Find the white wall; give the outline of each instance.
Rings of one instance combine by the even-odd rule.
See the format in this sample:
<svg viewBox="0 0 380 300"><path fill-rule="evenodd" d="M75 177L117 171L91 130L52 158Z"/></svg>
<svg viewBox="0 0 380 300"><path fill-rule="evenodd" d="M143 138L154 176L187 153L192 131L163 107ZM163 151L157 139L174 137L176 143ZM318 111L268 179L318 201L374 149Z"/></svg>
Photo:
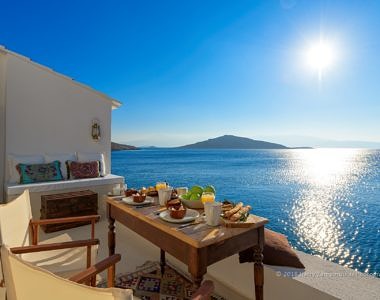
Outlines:
<svg viewBox="0 0 380 300"><path fill-rule="evenodd" d="M5 202L4 185L3 185L5 173L5 81L6 61L7 57L6 54L0 51L0 203Z"/></svg>
<svg viewBox="0 0 380 300"><path fill-rule="evenodd" d="M6 80L6 154L32 154L55 153L86 152L102 152L106 154L106 169L110 171L110 163L111 115L112 103L98 94L74 82L70 79L60 75L48 69L25 60L14 55L9 55L7 67ZM90 132L93 118L100 120L102 137L99 142L93 141Z"/></svg>

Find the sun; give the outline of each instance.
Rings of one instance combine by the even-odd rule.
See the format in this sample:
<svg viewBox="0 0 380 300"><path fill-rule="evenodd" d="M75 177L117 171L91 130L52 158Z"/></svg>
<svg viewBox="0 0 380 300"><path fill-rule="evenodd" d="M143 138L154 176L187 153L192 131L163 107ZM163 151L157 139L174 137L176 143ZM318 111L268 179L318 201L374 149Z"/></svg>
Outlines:
<svg viewBox="0 0 380 300"><path fill-rule="evenodd" d="M318 71L319 77L321 77L322 73L326 70L331 67L334 62L336 55L333 47L331 43L330 44L327 40L321 39L319 41L314 43L310 45L306 52L306 64L314 70Z"/></svg>

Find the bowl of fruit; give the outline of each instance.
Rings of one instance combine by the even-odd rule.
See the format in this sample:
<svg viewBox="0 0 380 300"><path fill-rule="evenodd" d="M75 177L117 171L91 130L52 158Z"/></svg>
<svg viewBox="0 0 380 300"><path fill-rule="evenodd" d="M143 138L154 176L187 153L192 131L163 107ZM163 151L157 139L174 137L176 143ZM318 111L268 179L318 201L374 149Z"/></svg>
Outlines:
<svg viewBox="0 0 380 300"><path fill-rule="evenodd" d="M216 193L215 188L211 185L209 185L205 187L204 188L198 185L194 185L196 186L191 187L187 193L180 196L179 197L179 198L183 204L189 208L198 209L200 209L204 207L204 206L201 200L202 193L207 192L215 194Z"/></svg>

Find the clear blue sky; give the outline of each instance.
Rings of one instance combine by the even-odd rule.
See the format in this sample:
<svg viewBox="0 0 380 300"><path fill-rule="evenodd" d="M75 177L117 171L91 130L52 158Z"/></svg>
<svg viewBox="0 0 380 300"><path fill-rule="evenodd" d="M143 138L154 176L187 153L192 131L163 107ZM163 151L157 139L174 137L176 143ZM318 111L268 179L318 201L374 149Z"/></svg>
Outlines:
<svg viewBox="0 0 380 300"><path fill-rule="evenodd" d="M299 1L295 0L261 1L177 1L5 1L1 0L0 44L108 94L124 103L122 108L113 112L112 134L115 141L141 145L179 145L225 134L231 134L301 145L306 143L306 136L325 139L380 141L380 1ZM334 47L335 59L320 81L316 71L306 67L304 54L309 44L319 39L321 34Z"/></svg>

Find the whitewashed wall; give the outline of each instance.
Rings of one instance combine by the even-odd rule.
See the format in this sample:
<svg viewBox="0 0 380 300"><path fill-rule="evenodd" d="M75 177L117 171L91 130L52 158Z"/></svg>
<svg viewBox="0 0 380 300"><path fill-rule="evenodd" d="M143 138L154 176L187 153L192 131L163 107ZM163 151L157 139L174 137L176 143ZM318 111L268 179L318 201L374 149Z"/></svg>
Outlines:
<svg viewBox="0 0 380 300"><path fill-rule="evenodd" d="M49 69L45 68L13 55L8 55L6 78L6 154L31 154L54 153L87 152L105 152L106 169L110 171L111 114L112 102L93 91L72 81L71 79L53 72ZM101 127L101 138L99 142L93 141L91 135L91 125L93 119L99 119Z"/></svg>
<svg viewBox="0 0 380 300"><path fill-rule="evenodd" d="M5 82L6 60L6 55L0 50L0 203L2 203L5 199L3 181L4 183L5 169Z"/></svg>

